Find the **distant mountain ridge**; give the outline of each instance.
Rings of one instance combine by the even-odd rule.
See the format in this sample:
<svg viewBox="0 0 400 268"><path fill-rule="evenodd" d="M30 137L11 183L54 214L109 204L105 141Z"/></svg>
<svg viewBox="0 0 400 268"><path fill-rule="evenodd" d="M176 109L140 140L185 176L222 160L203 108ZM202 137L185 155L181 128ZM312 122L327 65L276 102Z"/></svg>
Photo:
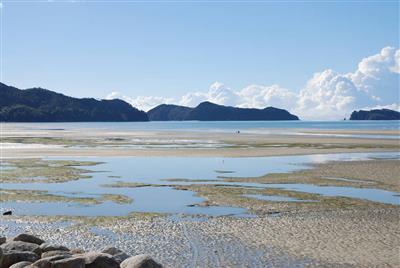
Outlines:
<svg viewBox="0 0 400 268"><path fill-rule="evenodd" d="M194 108L176 105L166 104L162 104L154 108L147 112L141 111L133 107L128 103L120 99L106 100L97 100L93 98L75 98L41 88L32 88L23 90L0 83L0 121L7 122L107 122L130 121L182 121L187 120L210 121L234 121L279 120L299 120L299 118L285 110L272 107L268 107L263 109L247 108L240 108L220 105L209 102L203 102Z"/></svg>
<svg viewBox="0 0 400 268"><path fill-rule="evenodd" d="M147 112L150 121L183 121L193 109L193 108L183 106L168 104L161 104Z"/></svg>
<svg viewBox="0 0 400 268"><path fill-rule="evenodd" d="M11 122L78 122L137 121L148 121L147 114L133 107L124 101L118 99L110 100L98 100L91 98L75 98L41 88L34 88L23 90L0 83L0 121Z"/></svg>
<svg viewBox="0 0 400 268"><path fill-rule="evenodd" d="M196 107L192 108L183 106L162 104L148 111L148 116L151 121L180 121L187 120L210 121L245 121L290 120L300 120L297 116L291 114L285 110L272 107L268 107L263 109L247 108L240 108L220 105L205 101L201 103Z"/></svg>
<svg viewBox="0 0 400 268"><path fill-rule="evenodd" d="M350 117L350 120L400 120L400 112L388 109L372 109L374 110L367 111L363 110L357 111L353 111L353 112Z"/></svg>

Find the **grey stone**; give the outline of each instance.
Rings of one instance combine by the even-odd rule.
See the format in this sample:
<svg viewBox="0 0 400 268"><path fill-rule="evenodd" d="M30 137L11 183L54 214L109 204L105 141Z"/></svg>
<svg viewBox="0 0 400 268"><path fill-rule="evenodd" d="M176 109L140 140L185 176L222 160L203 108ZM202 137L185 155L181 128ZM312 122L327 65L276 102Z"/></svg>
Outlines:
<svg viewBox="0 0 400 268"><path fill-rule="evenodd" d="M67 251L53 250L55 251L50 251L44 252L42 253L41 258L45 258L55 256L62 255L68 257L72 257L72 254Z"/></svg>
<svg viewBox="0 0 400 268"><path fill-rule="evenodd" d="M76 257L73 257L69 258L63 259L53 262L52 264L52 268L84 268L88 266L85 266L85 262L83 258ZM100 265L99 267L101 267Z"/></svg>
<svg viewBox="0 0 400 268"><path fill-rule="evenodd" d="M6 241L6 237L0 237L0 245L5 243Z"/></svg>
<svg viewBox="0 0 400 268"><path fill-rule="evenodd" d="M119 263L120 263L126 259L130 257L130 256L121 250L114 247L106 247L100 252L105 253L112 255L115 260Z"/></svg>
<svg viewBox="0 0 400 268"><path fill-rule="evenodd" d="M129 258L130 256L124 252L123 252L113 255L113 258L120 264L125 260Z"/></svg>
<svg viewBox="0 0 400 268"><path fill-rule="evenodd" d="M33 252L39 256L41 255L41 250L39 246L39 245L32 243L20 241L10 241L0 245L0 247L5 251L9 250L22 251L26 251Z"/></svg>
<svg viewBox="0 0 400 268"><path fill-rule="evenodd" d="M23 268L28 266L32 264L32 262L26 261L21 261L23 262L19 262L15 264L14 264L8 268Z"/></svg>
<svg viewBox="0 0 400 268"><path fill-rule="evenodd" d="M88 268L119 268L119 263L109 254L98 252L89 252L83 254L73 255L75 256L83 258L85 261L85 267Z"/></svg>
<svg viewBox="0 0 400 268"><path fill-rule="evenodd" d="M100 252L102 253L106 253L111 255L115 255L119 253L123 252L123 251L115 247L114 247L108 246L110 247L106 247Z"/></svg>
<svg viewBox="0 0 400 268"><path fill-rule="evenodd" d="M22 233L13 238L13 241L20 241L32 243L39 245L40 245L45 242L41 239L35 236L30 234Z"/></svg>
<svg viewBox="0 0 400 268"><path fill-rule="evenodd" d="M5 250L3 250L3 251L3 255L1 259L1 262L0 267L9 267L14 264L24 261L34 262L39 258L38 255L32 252L26 251Z"/></svg>
<svg viewBox="0 0 400 268"><path fill-rule="evenodd" d="M73 248L75 249L71 249L69 252L72 254L83 254L84 252L84 250L77 248Z"/></svg>
<svg viewBox="0 0 400 268"><path fill-rule="evenodd" d="M32 267L37 268L51 268L53 263L54 262L63 259L69 258L69 256L63 255L56 255L54 256L43 258L39 260L32 264Z"/></svg>
<svg viewBox="0 0 400 268"><path fill-rule="evenodd" d="M54 245L47 243L42 243L40 246L40 247L42 250L42 252L55 251L68 251L70 250L66 247L61 245Z"/></svg>
<svg viewBox="0 0 400 268"><path fill-rule="evenodd" d="M142 255L137 255L129 258L123 261L120 265L121 268L162 268L162 265L153 260L150 255L144 254L140 254Z"/></svg>

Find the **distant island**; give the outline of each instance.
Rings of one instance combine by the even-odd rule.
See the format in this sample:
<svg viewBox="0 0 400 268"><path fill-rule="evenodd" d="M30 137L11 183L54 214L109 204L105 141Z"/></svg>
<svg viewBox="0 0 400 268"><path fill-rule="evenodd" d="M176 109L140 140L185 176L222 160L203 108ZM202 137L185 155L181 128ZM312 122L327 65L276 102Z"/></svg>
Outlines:
<svg viewBox="0 0 400 268"><path fill-rule="evenodd" d="M254 121L258 120L262 121L273 120L299 120L299 118L285 110L272 107L268 107L263 109L247 108L240 108L220 105L205 101L201 103L196 107L192 108L183 106L163 104L156 107L148 111L148 116L150 121L180 121L187 120L210 121Z"/></svg>
<svg viewBox="0 0 400 268"><path fill-rule="evenodd" d="M0 121L7 122L98 122L121 121L148 121L148 117L146 113L135 108L126 102L118 99L110 100L97 100L93 98L75 98L41 88L34 88L23 90L0 83Z"/></svg>
<svg viewBox="0 0 400 268"><path fill-rule="evenodd" d="M400 120L400 112L388 109L372 109L374 110L367 111L363 110L357 111L353 111L353 112L350 117L350 120Z"/></svg>

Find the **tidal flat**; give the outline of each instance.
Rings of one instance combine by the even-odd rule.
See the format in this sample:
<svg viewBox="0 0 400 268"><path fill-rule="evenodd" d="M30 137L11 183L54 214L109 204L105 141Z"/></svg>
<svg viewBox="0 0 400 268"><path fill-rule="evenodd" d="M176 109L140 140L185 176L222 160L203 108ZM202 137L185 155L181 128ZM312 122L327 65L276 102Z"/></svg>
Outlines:
<svg viewBox="0 0 400 268"><path fill-rule="evenodd" d="M245 134L185 132L173 133L138 132L101 130L83 132L77 144L72 142L78 131L66 129L56 130L31 129L25 133L23 129L13 128L6 132L8 137L31 136L56 138L52 145L40 139L19 142L34 147L9 147L3 151L1 162L1 209L14 211L12 216L1 216L1 232L8 237L23 232L34 233L52 242L86 250L96 250L112 244L132 255L148 253L168 267L310 267L338 267L399 266L398 252L400 248L400 193L398 140L349 137L339 137L336 130L332 136L315 137L304 135L292 134L282 137L276 134ZM395 135L393 131L373 132L359 131L346 131L345 135ZM136 144L154 142L149 146L132 148L123 143L133 139ZM153 135L166 141L156 142ZM70 139L64 145L59 139ZM91 140L86 146L81 142ZM7 140L8 144L17 140Z"/></svg>

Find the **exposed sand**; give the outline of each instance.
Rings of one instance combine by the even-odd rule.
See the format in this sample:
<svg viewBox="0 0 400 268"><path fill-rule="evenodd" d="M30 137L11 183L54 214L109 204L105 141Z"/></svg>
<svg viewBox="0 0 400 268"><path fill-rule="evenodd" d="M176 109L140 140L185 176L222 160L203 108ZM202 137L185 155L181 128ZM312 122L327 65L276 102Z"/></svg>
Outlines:
<svg viewBox="0 0 400 268"><path fill-rule="evenodd" d="M3 220L0 229L3 234L11 235L25 231L35 233L52 242L66 244L72 248L98 249L113 244L131 254L149 253L162 263L168 267L322 267L399 267L400 230L399 219L399 209L371 209L363 210L329 211L323 212L285 215L276 217L266 217L250 219L216 218L205 221L194 221L189 218L177 221L163 218L123 219L116 218L109 221L99 221L95 223L96 229L91 229L94 223L85 223L79 220L71 226L67 223L52 224L50 220L39 217L10 217Z"/></svg>
<svg viewBox="0 0 400 268"><path fill-rule="evenodd" d="M310 169L289 173L269 174L265 176L250 178L229 178L229 176L225 175L227 181L241 181L265 183L306 183L320 185L351 186L354 187L370 187L386 189L387 190L400 192L400 160L387 160L348 161L333 161L328 163L316 164Z"/></svg>
<svg viewBox="0 0 400 268"><path fill-rule="evenodd" d="M111 243L131 254L149 253L168 267L307 267L400 267L400 206L379 204L360 200L332 198L322 201L322 197L319 203L300 203L246 202L241 205L250 209L279 212L283 213L252 218L236 218L226 217L202 219L187 217L182 218L161 216L153 217L140 214L127 217L100 217L94 218L1 216L0 232L8 236L24 231L38 234L47 240L87 249L99 249ZM22 142L41 145L34 148L2 148L2 157L87 156L227 156L233 157L312 154L383 151L400 151L399 139L378 139L267 133L263 134L248 134L193 132L146 132L55 130L24 130L20 127L3 130L2 139L22 137ZM287 182L303 182L324 185L347 185L357 187L377 187L394 191L400 191L399 160L375 160L371 161L336 162L316 165L314 169L282 175L276 174L255 178L237 179L243 181L251 180L264 183ZM151 139L155 144L177 144L176 140L204 140L231 145L223 148L159 148L133 149L126 146L132 139L145 141ZM323 131L317 133L398 135L397 131ZM225 197L218 194L211 203L234 206L238 199ZM362 180L366 182L350 182L328 179L337 177ZM62 143L62 150L50 147ZM198 192L207 198L207 192ZM117 140L106 140L111 137ZM154 139L162 140L157 143Z"/></svg>
<svg viewBox="0 0 400 268"><path fill-rule="evenodd" d="M242 157L249 156L296 155L348 152L394 151L400 150L400 139L381 139L345 137L298 135L299 130L271 130L271 133L260 134L200 132L138 131L113 131L102 129L45 130L41 129L26 129L19 125L5 125L1 133L0 147L3 157L34 157L57 156L199 156L203 157L220 156ZM352 134L366 134L370 133L384 135L397 135L397 131L361 131L351 131ZM339 130L320 130L312 133L339 133ZM10 146L13 142L26 144ZM188 147L184 147L188 143L194 144ZM60 144L64 146L60 151Z"/></svg>

